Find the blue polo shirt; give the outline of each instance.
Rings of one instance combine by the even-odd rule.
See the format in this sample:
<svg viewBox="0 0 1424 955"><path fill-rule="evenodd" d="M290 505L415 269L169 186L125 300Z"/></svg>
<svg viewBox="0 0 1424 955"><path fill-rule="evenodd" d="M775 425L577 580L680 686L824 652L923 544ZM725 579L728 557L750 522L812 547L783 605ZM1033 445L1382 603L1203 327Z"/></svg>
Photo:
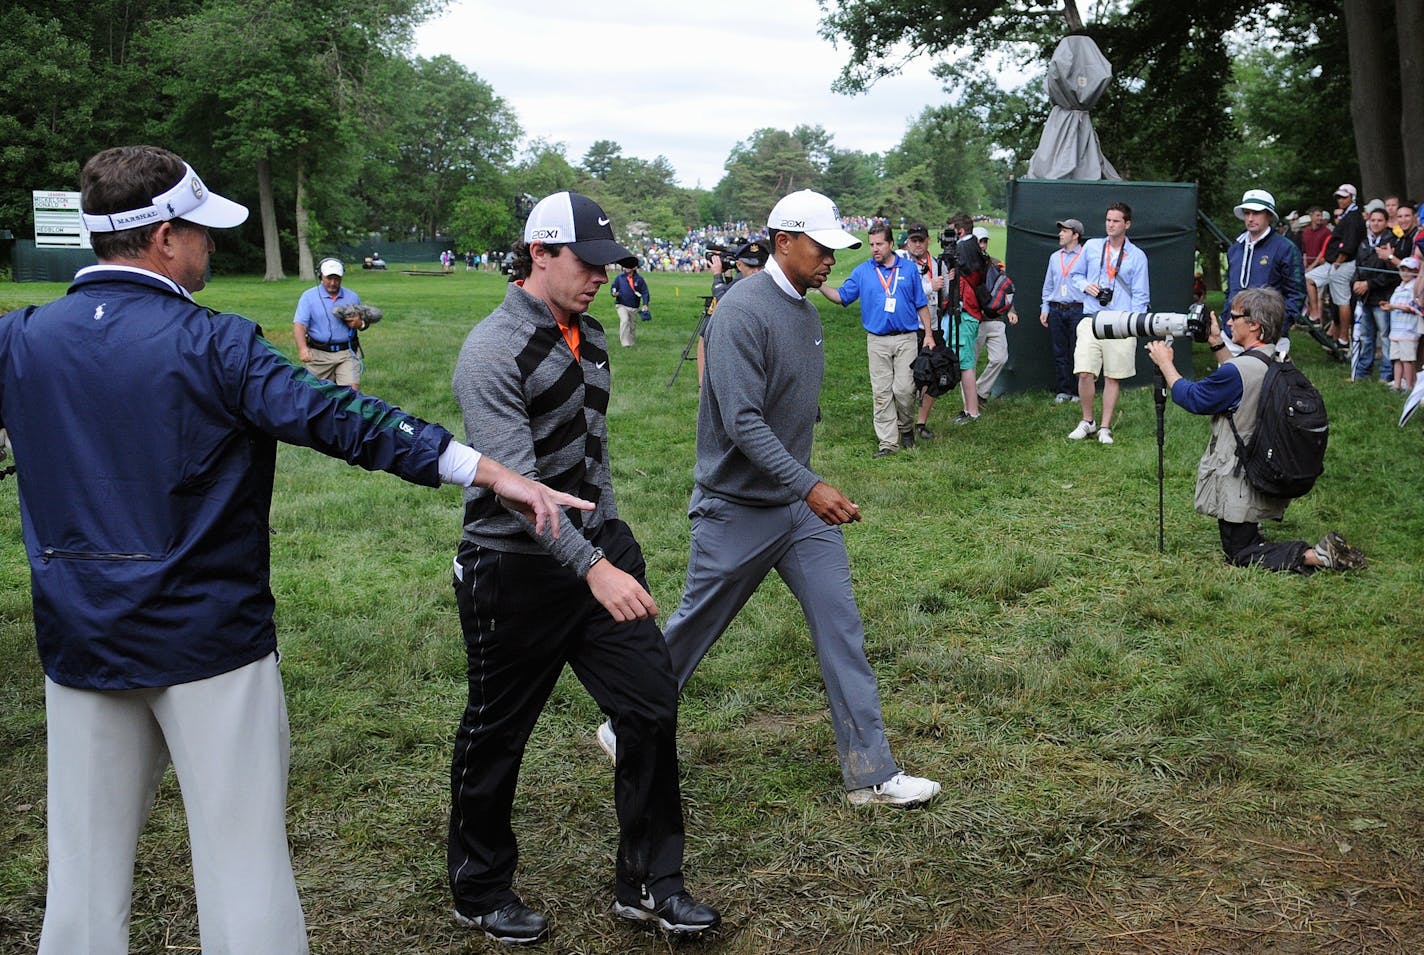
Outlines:
<svg viewBox="0 0 1424 955"><path fill-rule="evenodd" d="M922 330L918 310L928 305L916 263L897 256L890 267L882 267L872 258L858 264L838 291L843 307L860 300L863 326L868 333L879 335ZM887 311L887 298L894 300L893 311Z"/></svg>
<svg viewBox="0 0 1424 955"><path fill-rule="evenodd" d="M334 300L320 284L304 291L299 299L294 316L294 323L306 325L308 337L320 343L341 343L351 340L353 330L334 315L333 310L340 305L358 305L361 301L358 295L343 285Z"/></svg>

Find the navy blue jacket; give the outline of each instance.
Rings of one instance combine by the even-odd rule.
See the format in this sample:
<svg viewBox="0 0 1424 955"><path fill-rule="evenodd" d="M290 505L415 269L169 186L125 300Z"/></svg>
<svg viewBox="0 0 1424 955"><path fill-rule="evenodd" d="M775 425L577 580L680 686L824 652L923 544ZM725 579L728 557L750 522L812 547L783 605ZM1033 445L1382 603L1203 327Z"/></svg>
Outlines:
<svg viewBox="0 0 1424 955"><path fill-rule="evenodd" d="M650 295L648 287L641 274L635 272L633 281L630 286L626 272L620 272L612 281L610 291L616 303L625 307L632 308L647 307L650 302Z"/></svg>
<svg viewBox="0 0 1424 955"><path fill-rule="evenodd" d="M1255 244L1250 260L1243 262L1248 233L1243 232L1227 249L1228 283L1221 320L1224 333L1229 337L1231 304L1237 293L1246 288L1273 288L1284 298L1286 330L1301 316L1305 298L1302 257L1301 249L1292 242L1269 228L1262 239Z"/></svg>
<svg viewBox="0 0 1424 955"><path fill-rule="evenodd" d="M375 399L317 379L279 353L247 318L205 310L153 274L101 266L82 271L62 300L0 316L0 426L8 427L18 473L23 538L30 563L35 626L41 663L49 678L64 686L107 690L174 685L226 673L270 654L277 647L269 575L269 515L277 440L311 447L365 468L389 471L417 484L439 485L437 461L451 434Z"/></svg>

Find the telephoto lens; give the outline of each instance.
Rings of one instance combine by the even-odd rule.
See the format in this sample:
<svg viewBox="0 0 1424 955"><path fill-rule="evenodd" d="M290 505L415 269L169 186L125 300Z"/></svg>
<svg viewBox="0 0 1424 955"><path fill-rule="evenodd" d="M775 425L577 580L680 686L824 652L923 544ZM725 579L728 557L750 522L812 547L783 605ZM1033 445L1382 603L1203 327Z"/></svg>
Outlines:
<svg viewBox="0 0 1424 955"><path fill-rule="evenodd" d="M1202 306L1194 304L1188 313L1161 312L1157 313L1114 310L1101 310L1093 316L1093 334L1099 339L1192 337L1199 341L1205 341L1210 323L1202 319L1203 311Z"/></svg>

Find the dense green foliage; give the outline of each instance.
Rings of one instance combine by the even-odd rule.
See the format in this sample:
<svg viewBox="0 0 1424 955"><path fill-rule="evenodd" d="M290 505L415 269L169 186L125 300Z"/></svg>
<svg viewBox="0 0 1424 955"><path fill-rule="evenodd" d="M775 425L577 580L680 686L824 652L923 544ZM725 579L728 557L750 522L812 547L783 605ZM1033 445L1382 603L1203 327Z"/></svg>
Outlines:
<svg viewBox="0 0 1424 955"><path fill-rule="evenodd" d="M728 924L699 952L1142 953L1320 951L1400 955L1424 950L1424 754L1421 529L1409 476L1424 447L1419 428L1396 429L1399 399L1372 382L1350 383L1305 342L1297 355L1332 411L1326 475L1269 535L1313 538L1332 526L1368 551L1372 565L1360 574L1289 577L1223 566L1213 522L1191 512L1192 481L1207 421L1166 410L1166 553L1157 553L1155 411L1146 389L1125 394L1114 447L1065 441L1077 409L1034 394L993 400L976 427L949 428L955 395L935 409L936 441L875 462L863 337L855 313L818 301L826 326L827 370L813 466L861 505L866 520L845 530L892 747L906 769L944 781L946 794L922 812L855 810L844 803L820 678L799 607L780 581L769 579L689 683L679 718L690 885L721 907ZM451 924L444 861L449 748L465 695L465 662L448 575L462 510L459 493L415 488L297 448L281 449L272 517L273 583L293 735L289 820L295 863L316 955L419 955L500 950ZM615 839L609 770L591 735L600 715L577 681L565 674L532 737L513 819L523 847L516 889L554 919L553 952L667 952L667 944L609 916ZM650 274L654 313L631 350L615 350L610 436L618 504L647 553L651 590L665 613L678 601L687 554L696 388L691 364L666 386L696 320L707 277ZM33 953L44 905L44 718L14 480L0 489L0 955ZM415 278L394 272L350 274L350 284L387 315L367 336L366 388L428 418L458 422L448 380L462 337L500 298L503 282L483 273ZM198 944L179 788L169 776L139 848L134 916L135 953ZM303 283L217 278L199 300L255 317L290 355L290 308ZM62 293L62 285L0 288L0 307Z"/></svg>

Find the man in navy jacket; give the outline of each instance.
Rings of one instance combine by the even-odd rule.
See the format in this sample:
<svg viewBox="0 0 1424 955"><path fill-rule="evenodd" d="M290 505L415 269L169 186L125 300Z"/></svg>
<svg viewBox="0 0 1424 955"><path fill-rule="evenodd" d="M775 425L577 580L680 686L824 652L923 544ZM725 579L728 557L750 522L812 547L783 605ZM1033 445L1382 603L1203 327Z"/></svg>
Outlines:
<svg viewBox="0 0 1424 955"><path fill-rule="evenodd" d="M234 227L247 219L247 208L208 191L192 168L166 149L138 145L107 150L91 158L81 174L81 204L100 264L82 269L62 300L0 316L0 426L8 429L18 471L23 536L31 567L34 622L45 678L48 749L48 891L40 955L126 951L136 842L164 769L173 762L188 818L203 950L298 955L308 950L285 834L288 733L269 583L269 511L279 439L426 485L449 483L489 487L540 529L557 526L560 506L591 507L520 476L452 439L448 431L368 396L314 378L268 343L254 322L199 306L190 295L203 287L213 244L208 229Z"/></svg>
<svg viewBox="0 0 1424 955"><path fill-rule="evenodd" d="M1232 355L1241 354L1240 347L1231 339L1230 316L1232 301L1245 288L1273 288L1282 296L1285 312L1284 326L1280 331L1275 354L1288 354L1289 340L1286 336L1293 321L1301 316L1305 297L1301 249L1272 228L1277 218L1273 196L1265 190L1252 189L1245 192L1234 212L1244 222L1245 230L1227 250L1228 284L1222 314L1228 317L1223 332Z"/></svg>

